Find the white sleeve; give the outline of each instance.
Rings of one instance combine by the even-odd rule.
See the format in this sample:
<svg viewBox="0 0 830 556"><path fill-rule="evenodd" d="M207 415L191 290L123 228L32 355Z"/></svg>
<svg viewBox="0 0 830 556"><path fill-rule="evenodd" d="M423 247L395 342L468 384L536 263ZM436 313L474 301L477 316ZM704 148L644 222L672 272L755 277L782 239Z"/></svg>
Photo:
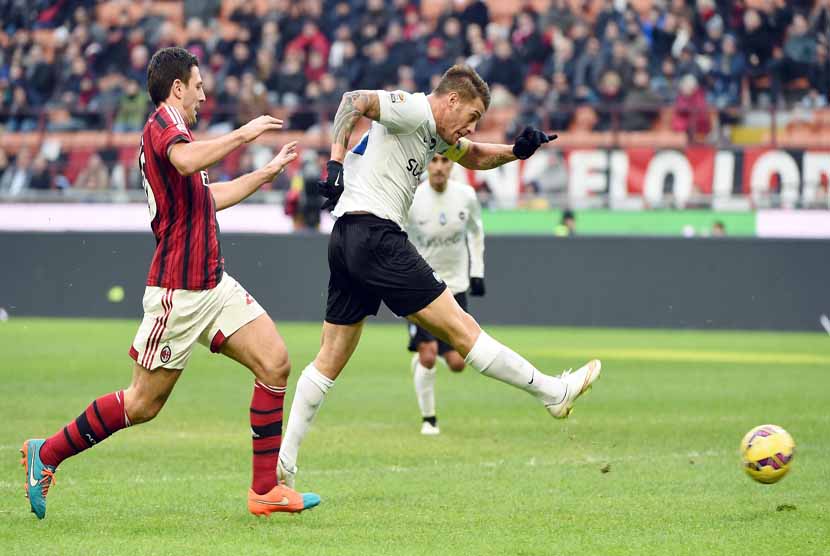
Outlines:
<svg viewBox="0 0 830 556"><path fill-rule="evenodd" d="M408 134L416 130L424 121L427 117L426 98L422 95L416 95L401 91L388 91L378 90L377 94L379 99L380 111L379 123L386 127L392 134Z"/></svg>
<svg viewBox="0 0 830 556"><path fill-rule="evenodd" d="M467 229L467 234L470 256L470 276L484 278L484 232L480 205L474 191L470 187L469 214Z"/></svg>

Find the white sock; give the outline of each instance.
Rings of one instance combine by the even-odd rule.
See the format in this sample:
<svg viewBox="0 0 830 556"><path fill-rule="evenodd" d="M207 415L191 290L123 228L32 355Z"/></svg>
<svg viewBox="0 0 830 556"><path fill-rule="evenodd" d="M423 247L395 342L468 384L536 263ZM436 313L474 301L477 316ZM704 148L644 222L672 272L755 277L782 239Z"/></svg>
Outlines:
<svg viewBox="0 0 830 556"><path fill-rule="evenodd" d="M420 361L416 361L414 368L414 383L417 400L421 411L422 417L435 417L435 391L436 369L423 366Z"/></svg>
<svg viewBox="0 0 830 556"><path fill-rule="evenodd" d="M531 394L546 404L557 403L563 399L566 391L564 383L558 378L549 376L542 373L521 356L491 337L482 330L473 347L465 359L466 363L484 375L493 378L521 389Z"/></svg>
<svg viewBox="0 0 830 556"><path fill-rule="evenodd" d="M280 459L285 467L290 470L295 469L297 460L299 448L313 421L329 389L334 385L334 381L325 376L311 363L303 371L297 383L286 429L280 449Z"/></svg>

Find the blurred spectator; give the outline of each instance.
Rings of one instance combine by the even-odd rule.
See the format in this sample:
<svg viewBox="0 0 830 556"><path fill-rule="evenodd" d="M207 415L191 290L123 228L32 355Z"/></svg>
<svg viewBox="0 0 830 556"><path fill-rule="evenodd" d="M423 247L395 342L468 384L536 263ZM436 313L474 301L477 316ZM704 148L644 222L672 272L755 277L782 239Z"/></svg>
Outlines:
<svg viewBox="0 0 830 556"><path fill-rule="evenodd" d="M386 49L381 41L376 41L367 46L368 61L364 77L361 86L367 89L382 89L397 82L397 69L388 58Z"/></svg>
<svg viewBox="0 0 830 556"><path fill-rule="evenodd" d="M148 107L147 96L139 87L137 82L130 80L125 85L124 93L119 102L116 118L114 123L113 130L117 132L134 132L142 129L148 114Z"/></svg>
<svg viewBox="0 0 830 556"><path fill-rule="evenodd" d="M661 65L660 73L651 80L651 88L661 100L662 103L673 103L676 97L677 89L677 79L674 60L670 57L666 57L663 61Z"/></svg>
<svg viewBox="0 0 830 556"><path fill-rule="evenodd" d="M29 187L32 178L31 159L31 155L28 149L22 148L17 154L12 164L8 165L0 178L0 194L5 194L13 196L18 195Z"/></svg>
<svg viewBox="0 0 830 556"><path fill-rule="evenodd" d="M441 75L450 65L447 61L444 54L444 40L438 37L433 37L427 42L426 56L417 58L414 65L416 83L419 90L424 91L431 90L430 83L432 76L437 75Z"/></svg>
<svg viewBox="0 0 830 556"><path fill-rule="evenodd" d="M413 41L405 38L403 32L403 28L397 21L393 21L388 27L386 36L384 39L384 44L387 51L388 63L392 66L393 70L405 65L409 65L418 57L418 45Z"/></svg>
<svg viewBox="0 0 830 556"><path fill-rule="evenodd" d="M699 85L697 80L691 73L681 79L680 90L675 103L672 124L672 130L686 132L691 138L699 140L706 136L711 130L710 114L703 89Z"/></svg>
<svg viewBox="0 0 830 556"><path fill-rule="evenodd" d="M521 60L516 57L510 44L507 40L501 40L495 44L494 53L491 66L485 78L489 81L490 85L501 85L507 89L513 96L518 96L521 92L524 81L525 72L524 65Z"/></svg>
<svg viewBox="0 0 830 556"><path fill-rule="evenodd" d="M661 101L660 97L650 89L648 70L640 69L635 72L632 84L625 95L621 120L621 128L627 131L644 131L650 129L656 119Z"/></svg>
<svg viewBox="0 0 830 556"><path fill-rule="evenodd" d="M8 107L7 111L9 115L7 122L7 130L10 132L25 132L35 130L38 123L31 106L29 104L26 91L22 85L13 86L11 97L11 101Z"/></svg>
<svg viewBox="0 0 830 556"><path fill-rule="evenodd" d="M576 234L576 228L575 213L569 209L565 209L562 213L560 224L555 227L554 232L555 235L561 237L569 237Z"/></svg>
<svg viewBox="0 0 830 556"><path fill-rule="evenodd" d="M47 190L52 188L52 176L46 158L42 155L38 155L32 164L32 168L31 179L29 184L29 188L35 190Z"/></svg>
<svg viewBox="0 0 830 556"><path fill-rule="evenodd" d="M243 75L240 91L237 124L243 124L264 114L269 113L269 104L267 98L267 93L264 85L259 81L257 81L252 73L248 72Z"/></svg>
<svg viewBox="0 0 830 556"><path fill-rule="evenodd" d="M533 72L538 73L550 51L549 47L544 40L536 25L534 18L526 11L522 11L516 17L514 27L511 34L511 41L516 57L528 64Z"/></svg>
<svg viewBox="0 0 830 556"><path fill-rule="evenodd" d="M441 31L441 37L444 42L444 55L449 61L453 62L460 57L464 56L466 49L465 39L462 35L462 29L460 21L454 17L449 17L443 23Z"/></svg>
<svg viewBox="0 0 830 556"><path fill-rule="evenodd" d="M286 60L281 69L281 73L279 79L279 95L280 103L290 107L295 107L301 103L306 86L306 78L300 60L300 55L295 54L287 54Z"/></svg>
<svg viewBox="0 0 830 556"><path fill-rule="evenodd" d="M557 73L564 73L568 81L572 82L575 74L576 66L576 61L574 58L573 42L566 38L561 38L555 45L554 51L545 64L542 71L542 75L554 75Z"/></svg>
<svg viewBox="0 0 830 556"><path fill-rule="evenodd" d="M10 165L9 159L6 151L0 148L0 177L1 179L6 170Z"/></svg>
<svg viewBox="0 0 830 556"><path fill-rule="evenodd" d="M576 100L566 74L562 72L554 73L552 87L545 101L545 111L549 116L549 127L554 130L566 130L570 125L573 117Z"/></svg>
<svg viewBox="0 0 830 556"><path fill-rule="evenodd" d="M716 55L709 75L711 84L709 100L718 111L722 123L732 124L738 121L742 99L742 89L745 67L745 59L742 53L737 51L737 41L733 35L725 35L722 40L720 53Z"/></svg>
<svg viewBox="0 0 830 556"><path fill-rule="evenodd" d="M810 98L813 99L813 103L824 107L827 103L828 95L830 95L830 61L828 58L828 46L819 43L816 47L816 58L814 63L810 66L809 75L809 81L811 90L809 94Z"/></svg>
<svg viewBox="0 0 830 556"><path fill-rule="evenodd" d="M652 60L657 61L664 60L666 57L671 55L673 45L677 37L678 25L677 17L673 13L669 12L661 15L657 9L652 9L653 25L651 33L651 48Z"/></svg>
<svg viewBox="0 0 830 556"><path fill-rule="evenodd" d="M560 33L566 33L577 20L577 15L572 12L568 0L553 0L549 5L547 11L543 13L540 19L540 25L546 29L552 26L556 27Z"/></svg>
<svg viewBox="0 0 830 556"><path fill-rule="evenodd" d="M616 127L616 124L619 120L619 112L622 106L622 102L625 96L622 79L619 73L610 69L602 75L598 92L599 96L595 106L598 118L597 124L594 129L597 131L607 131Z"/></svg>
<svg viewBox="0 0 830 556"><path fill-rule="evenodd" d="M537 128L547 128L547 123L544 111L544 105L548 92L548 82L542 77L537 75L528 77L523 91L518 99L518 111L515 119L508 127L506 131L507 138L511 138L519 134L525 126L531 126Z"/></svg>
<svg viewBox="0 0 830 556"><path fill-rule="evenodd" d="M352 90L357 89L364 73L364 63L359 57L355 43L351 41L344 42L343 60L340 66L334 68L334 76L339 80L340 84L344 89Z"/></svg>
<svg viewBox="0 0 830 556"><path fill-rule="evenodd" d="M85 166L75 179L74 186L76 188L95 190L104 190L109 188L109 172L100 155L96 152L90 156Z"/></svg>
<svg viewBox="0 0 830 556"><path fill-rule="evenodd" d="M726 237L726 232L725 225L721 220L717 220L713 222L711 229L711 233L710 231L712 237Z"/></svg>
<svg viewBox="0 0 830 556"><path fill-rule="evenodd" d="M610 52L606 53L602 65L601 74L604 74L612 70L616 72L620 77L622 81L622 87L627 88L632 84L634 68L628 57L628 49L625 43L620 40L616 40L612 44Z"/></svg>
<svg viewBox="0 0 830 556"><path fill-rule="evenodd" d="M574 70L573 83L577 96L582 97L587 96L588 90L596 92L603 61L600 52L600 44L598 38L590 37L585 44L585 50L577 59Z"/></svg>

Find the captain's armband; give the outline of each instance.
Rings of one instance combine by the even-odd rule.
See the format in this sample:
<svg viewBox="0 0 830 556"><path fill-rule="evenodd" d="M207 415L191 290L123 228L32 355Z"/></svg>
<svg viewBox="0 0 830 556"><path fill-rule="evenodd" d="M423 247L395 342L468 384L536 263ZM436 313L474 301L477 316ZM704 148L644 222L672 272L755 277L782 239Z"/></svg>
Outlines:
<svg viewBox="0 0 830 556"><path fill-rule="evenodd" d="M471 141L465 138L462 138L442 154L454 162L458 162L469 150L472 143Z"/></svg>

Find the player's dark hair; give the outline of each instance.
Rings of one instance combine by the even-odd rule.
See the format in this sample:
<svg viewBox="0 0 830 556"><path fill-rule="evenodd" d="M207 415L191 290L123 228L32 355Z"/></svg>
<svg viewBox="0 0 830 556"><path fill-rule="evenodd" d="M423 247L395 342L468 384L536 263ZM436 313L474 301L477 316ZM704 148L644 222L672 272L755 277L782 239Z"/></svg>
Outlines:
<svg viewBox="0 0 830 556"><path fill-rule="evenodd" d="M437 87L435 88L434 93L440 96L453 91L457 92L460 96L466 100L471 100L475 98L480 98L484 104L485 110L489 107L490 101L490 92L489 87L486 83L473 68L465 64L456 64L449 68L443 75Z"/></svg>
<svg viewBox="0 0 830 556"><path fill-rule="evenodd" d="M179 47L168 47L161 49L154 53L148 65L147 76L147 86L152 102L157 106L169 96L174 81L178 79L187 86L191 73L191 67L199 65L198 58L183 48Z"/></svg>

